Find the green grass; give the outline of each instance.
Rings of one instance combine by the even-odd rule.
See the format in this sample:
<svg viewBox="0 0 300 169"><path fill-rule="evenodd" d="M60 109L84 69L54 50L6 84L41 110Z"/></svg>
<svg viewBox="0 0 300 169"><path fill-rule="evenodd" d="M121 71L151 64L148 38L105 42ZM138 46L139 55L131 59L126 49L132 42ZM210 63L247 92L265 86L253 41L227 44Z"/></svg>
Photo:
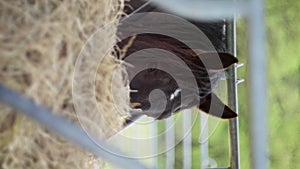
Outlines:
<svg viewBox="0 0 300 169"><path fill-rule="evenodd" d="M266 2L266 16L265 20L267 37L267 45L266 45L268 73L268 105L269 149L270 169L294 168L299 168L300 164L298 161L300 158L300 110L300 89L300 23L299 17L300 1L282 0L272 1L270 0ZM239 104L241 113L240 117L241 129L240 127L241 141L241 168L246 169L250 168L249 141L249 118L247 102L247 93L248 85L247 82L240 86L239 94L240 100ZM248 38L245 34L246 24L243 20L238 26L238 48L240 60L247 63L247 41L244 40ZM246 76L247 68L239 70L239 76Z"/></svg>
<svg viewBox="0 0 300 169"><path fill-rule="evenodd" d="M300 164L298 161L300 158L300 142L300 109L300 57L300 25L299 18L300 1L285 1L281 0L276 4L268 3L269 8L267 9L268 43L270 44L267 49L269 60L269 123L270 159L270 165L272 169L289 168L300 168Z"/></svg>

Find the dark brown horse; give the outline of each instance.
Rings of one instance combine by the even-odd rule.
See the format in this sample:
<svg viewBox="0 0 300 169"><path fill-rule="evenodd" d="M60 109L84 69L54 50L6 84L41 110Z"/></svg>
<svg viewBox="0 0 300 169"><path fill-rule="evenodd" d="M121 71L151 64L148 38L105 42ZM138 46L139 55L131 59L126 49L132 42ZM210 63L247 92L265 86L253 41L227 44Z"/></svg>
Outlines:
<svg viewBox="0 0 300 169"><path fill-rule="evenodd" d="M126 46L126 51L124 59L130 66L127 67L130 79L130 87L132 91L130 94L130 99L133 109L131 113L132 117L125 123L129 123L137 117L145 115L159 119L164 119L181 110L196 106L201 110L211 115L225 119L237 117L236 113L222 102L213 92L213 90L220 79L220 73L231 65L237 62L237 59L232 55L223 51L225 50L224 39L223 23L206 23L194 22L208 37L218 52L206 51L199 49L191 49L186 45L180 41L170 37L163 35L146 33L132 36L119 42L117 46L122 49ZM160 49L171 53L177 56L180 61L176 61L168 59L164 56L155 56L162 58L157 60L142 63L149 63L151 66L136 73L131 73L132 67L139 67L141 63L129 59L132 54L139 52L135 57L145 57L146 53L140 52L147 49ZM190 69L191 74L186 74L179 71L169 72L164 70L164 67L169 67L176 70ZM189 85L192 83L190 79L195 79L195 85ZM184 64L178 64L181 60ZM130 5L136 6L134 3ZM154 9L153 7L148 9ZM184 93L183 91L189 91Z"/></svg>

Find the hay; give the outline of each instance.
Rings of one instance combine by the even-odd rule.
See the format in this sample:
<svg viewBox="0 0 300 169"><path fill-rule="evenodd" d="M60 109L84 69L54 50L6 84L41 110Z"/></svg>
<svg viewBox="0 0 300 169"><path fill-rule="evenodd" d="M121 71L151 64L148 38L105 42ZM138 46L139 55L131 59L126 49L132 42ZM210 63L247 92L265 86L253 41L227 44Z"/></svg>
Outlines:
<svg viewBox="0 0 300 169"><path fill-rule="evenodd" d="M31 98L37 103L45 106L78 123L74 109L72 98L72 77L76 60L80 50L88 39L97 29L105 27L102 31L100 44L95 44L99 48L90 56L107 54L117 40L115 34L123 5L123 1L107 0L93 0L89 1L81 0L74 1L58 0L41 1L37 0L18 0L10 1L0 0L0 83L5 85ZM103 165L99 159L95 159L92 155L80 149L56 135L46 130L41 126L23 116L13 113L10 108L0 105L0 168L31 168L35 169L46 168L52 169L67 168L95 168ZM96 85L96 97L102 111L94 114L87 113L85 119L96 134L104 137L108 137L121 129L124 119L120 117L127 116L129 97L128 87L124 85L122 71L115 71L120 61L116 59L109 53L104 58L101 65L97 70ZM114 77L114 86L119 91L113 94L111 88L112 77ZM118 109L115 108L113 95L119 100Z"/></svg>

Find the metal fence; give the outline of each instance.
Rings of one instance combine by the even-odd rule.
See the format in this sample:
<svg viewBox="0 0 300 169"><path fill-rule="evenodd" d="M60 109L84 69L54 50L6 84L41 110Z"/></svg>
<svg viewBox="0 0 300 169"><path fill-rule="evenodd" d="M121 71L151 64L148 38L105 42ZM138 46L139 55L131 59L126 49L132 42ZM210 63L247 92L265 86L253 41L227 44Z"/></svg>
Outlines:
<svg viewBox="0 0 300 169"><path fill-rule="evenodd" d="M242 1L228 0L200 1L185 0L187 1L177 0L172 1L164 0L153 0L152 2L166 10L186 18L197 20L212 20L226 18L233 19L233 22L228 23L228 30L227 34L229 39L228 44L230 52L237 54L236 53L235 27L236 17L239 16L244 17L248 20L249 34L249 71L247 80L250 87L249 92L250 119L252 163L252 168L259 169L264 169L268 168L268 159L267 151L268 147L267 134L267 96L266 92L267 87L266 68L265 45L264 18L264 0L252 0ZM230 164L229 168L235 169L239 169L239 156L238 119L229 120L230 132ZM231 77L228 83L228 89L229 91L228 98L230 106L237 111L237 85L240 81L236 77L236 70L237 66L228 71ZM189 143L185 140L184 146L189 147ZM172 152L170 152L169 158L173 158ZM207 153L204 147L203 154ZM187 153L188 150L183 150ZM188 168L186 163L185 168Z"/></svg>
<svg viewBox="0 0 300 169"><path fill-rule="evenodd" d="M234 18L233 22L228 23L228 45L231 52L236 54L235 28L236 16L239 15L248 19L250 44L249 49L249 71L248 80L250 88L249 92L250 102L250 117L252 164L252 168L257 169L264 169L268 168L267 150L268 145L267 136L267 126L266 121L267 117L266 72L265 42L264 23L264 0L252 0L242 1L226 0L202 1L188 0L184 1L180 0L175 0L171 1L165 0L153 0L153 3L180 16L196 20L200 19L211 20L223 18ZM133 168L137 169L147 168L137 161L132 159L122 158L122 155L116 156L107 152L103 148L99 148L99 144L107 150L114 149L102 141L95 139L92 142L81 129L64 118L54 115L51 111L42 108L36 105L31 101L0 85L0 100L17 110L31 117L46 126L47 128L56 132L72 142L75 143L98 156L122 168ZM238 169L240 164L239 156L238 119L229 120L230 132L230 166L227 168ZM232 78L228 81L228 95L229 105L237 111L237 91L236 87L239 82L236 77L236 72L237 66L229 70L229 73ZM187 136L183 142L184 148L184 169L191 168L191 136ZM173 168L174 162L174 151L167 151L167 168ZM183 129L191 125L190 116L184 116L184 120ZM201 149L203 157L208 154L208 149L207 145L203 144ZM173 141L172 131L166 141L167 143ZM153 163L157 163L154 158ZM168 121L172 121L171 117ZM157 168L157 164L153 165ZM115 152L118 150L112 150Z"/></svg>

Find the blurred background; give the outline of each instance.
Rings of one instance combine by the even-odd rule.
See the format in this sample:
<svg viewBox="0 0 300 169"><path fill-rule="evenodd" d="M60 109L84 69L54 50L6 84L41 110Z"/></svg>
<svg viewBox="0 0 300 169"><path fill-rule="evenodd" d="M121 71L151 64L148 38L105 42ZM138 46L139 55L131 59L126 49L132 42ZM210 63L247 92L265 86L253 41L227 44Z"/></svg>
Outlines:
<svg viewBox="0 0 300 169"><path fill-rule="evenodd" d="M268 119L269 163L270 169L295 168L300 168L300 102L300 20L299 18L300 0L265 0L265 20L267 40L266 49L267 56L268 94ZM249 118L248 94L249 84L247 80L248 65L248 24L246 19L240 17L237 22L237 50L239 61L246 64L244 67L238 69L238 78L245 78L245 82L240 84L238 88L239 106L239 122L240 126L239 130L240 138L240 169L251 169L250 133ZM209 140L209 156L212 160L211 163L220 167L229 167L228 126L228 121L219 120L213 123L218 125L211 133ZM191 152L192 156L191 168L196 169L201 167L199 140L200 132L200 116L193 113L192 117L194 121L193 127L191 131ZM139 133L139 136L153 133L154 130L159 133L165 129L166 125L166 121L158 121L156 128L134 128L134 126L125 131L124 135L128 135ZM184 160L183 141L175 135L175 141L179 142L176 146L174 152L175 153L174 168L178 169L183 168ZM165 152L154 159L158 168L168 168L168 156ZM132 154L132 148L136 151L142 148L142 151L147 151L147 146L131 145L128 151ZM144 159L145 163L151 166L153 165L153 158ZM174 119L180 119L177 114ZM165 140L158 140L158 144ZM182 121L177 124L182 126ZM115 142L121 141L115 138ZM121 145L126 144L122 141ZM225 94L221 92L219 95ZM148 147L150 150L154 148Z"/></svg>
<svg viewBox="0 0 300 169"><path fill-rule="evenodd" d="M83 25L88 35L98 29L98 25L106 25L106 21L114 24L111 30L113 35L117 25L115 19L118 19L121 8L115 9L115 4L101 0L89 3L85 1L77 1L73 3L55 1L48 7L48 2L32 1L21 3L16 1L17 7L5 1L0 1L1 21L6 24L0 24L0 28L7 30L8 35L0 34L0 39L4 37L3 46L7 52L2 56L3 73L2 77L4 84L11 84L15 85L27 94L32 94L38 102L43 101L48 104L56 111L61 111L72 119L74 114L67 114L73 112L71 97L71 78L66 78L73 66L74 53L81 48L85 41L81 34ZM300 55L300 0L265 0L265 19L268 95L268 160L270 169L300 168ZM139 160L150 168L169 169L199 169L207 166L213 168L230 166L228 126L228 121L208 116L195 110L189 110L179 113L165 120L158 121L145 117L107 140L108 143L115 145L130 155L128 159L133 158ZM76 165L82 161L86 162L83 154L64 142L49 139L48 131L37 128L26 120L15 120L16 116L4 116L4 129L0 132L4 132L0 155L0 169L3 163L10 165L21 165L32 166L46 165L45 160L50 168L54 164L61 164L64 168L68 168L64 164ZM238 69L237 77L246 81L238 86L240 150L240 169L246 169L254 168L251 164L251 146L249 100L250 83L248 78L249 68L249 22L244 17L238 16L237 23L237 58L246 65ZM119 131L123 126L120 120L118 128L114 123L117 118L108 109L109 114L106 119L112 127L102 127L100 132L110 134L114 132L107 129L115 129ZM226 81L222 80L217 90L218 95L226 102ZM43 54L47 56L57 56L61 62L44 59L35 59ZM112 46L116 42L112 39L103 46L103 51ZM20 53L20 57L28 58L24 65L22 59L9 60ZM40 72L33 65L40 65L45 72L37 76ZM59 74L67 75L57 78L58 83L52 75ZM31 77L38 78L36 86L32 83ZM40 91L48 91L49 86L54 94L44 93ZM49 75L50 82L40 80ZM206 120L207 132L203 128L203 120ZM99 22L96 15L104 19L105 23ZM19 38L22 39L15 50L13 50ZM39 138L46 142L38 143L34 138ZM16 65L16 70L14 66L7 68L6 63ZM21 24L25 32L18 32ZM120 86L123 86L123 80L120 75ZM18 66L22 67L23 74L19 72ZM106 164L107 169L116 167ZM60 31L63 26L68 31ZM110 32L102 34L110 37ZM55 69L61 65L64 69ZM35 68L31 70L27 72L26 68ZM93 18L98 21L90 20L85 18ZM46 90L42 90L39 85L43 86ZM17 137L18 141L10 141ZM71 12L64 12L69 8ZM33 34L26 34L27 30ZM7 148L2 150L3 144ZM10 76L15 78L9 81ZM204 151L207 157L202 156ZM63 23L71 25L66 27ZM11 42L8 41L13 34ZM43 68L45 64L50 67ZM28 141L28 147L26 143L22 140ZM52 64L47 65L47 60ZM108 18L114 18L111 22ZM42 60L43 64L37 64ZM7 71L13 71L9 75ZM58 91L64 91L63 95ZM113 104L111 110L115 110ZM102 124L97 121L96 125ZM3 159L3 155L8 158ZM88 158L92 164L92 159ZM60 32L64 34L55 33Z"/></svg>
<svg viewBox="0 0 300 169"><path fill-rule="evenodd" d="M299 17L300 1L296 0L265 0L265 19L267 42L266 46L268 73L268 103L269 157L271 169L296 168L300 167L300 111L300 21ZM248 83L246 78L244 83L240 84L238 90L239 101L240 141L240 145L241 169L250 169L250 163L249 122L249 110L247 97ZM237 50L239 60L247 65L238 70L238 76L243 78L247 77L248 38L247 31L247 21L241 19L237 21ZM210 139L212 140L209 147L212 155L220 164L228 165L228 159L223 157L228 157L226 150L220 151L221 146L215 146L221 144L227 136L226 129L227 123L221 123L217 130Z"/></svg>
<svg viewBox="0 0 300 169"><path fill-rule="evenodd" d="M292 168L299 168L300 166L300 114L300 47L300 21L299 17L300 1L294 0L265 0L265 19L267 42L266 46L268 73L268 103L269 157L271 169ZM247 93L248 85L247 80L239 86L240 134L241 162L241 168L246 169L250 168L250 148L249 137L249 117L247 101ZM247 64L247 40L247 23L243 20L237 21L237 40L238 56L241 61ZM238 70L238 77L246 77L247 70L247 66ZM214 135L218 138L222 133ZM221 157L219 161L225 161ZM214 149L213 144L210 149Z"/></svg>

